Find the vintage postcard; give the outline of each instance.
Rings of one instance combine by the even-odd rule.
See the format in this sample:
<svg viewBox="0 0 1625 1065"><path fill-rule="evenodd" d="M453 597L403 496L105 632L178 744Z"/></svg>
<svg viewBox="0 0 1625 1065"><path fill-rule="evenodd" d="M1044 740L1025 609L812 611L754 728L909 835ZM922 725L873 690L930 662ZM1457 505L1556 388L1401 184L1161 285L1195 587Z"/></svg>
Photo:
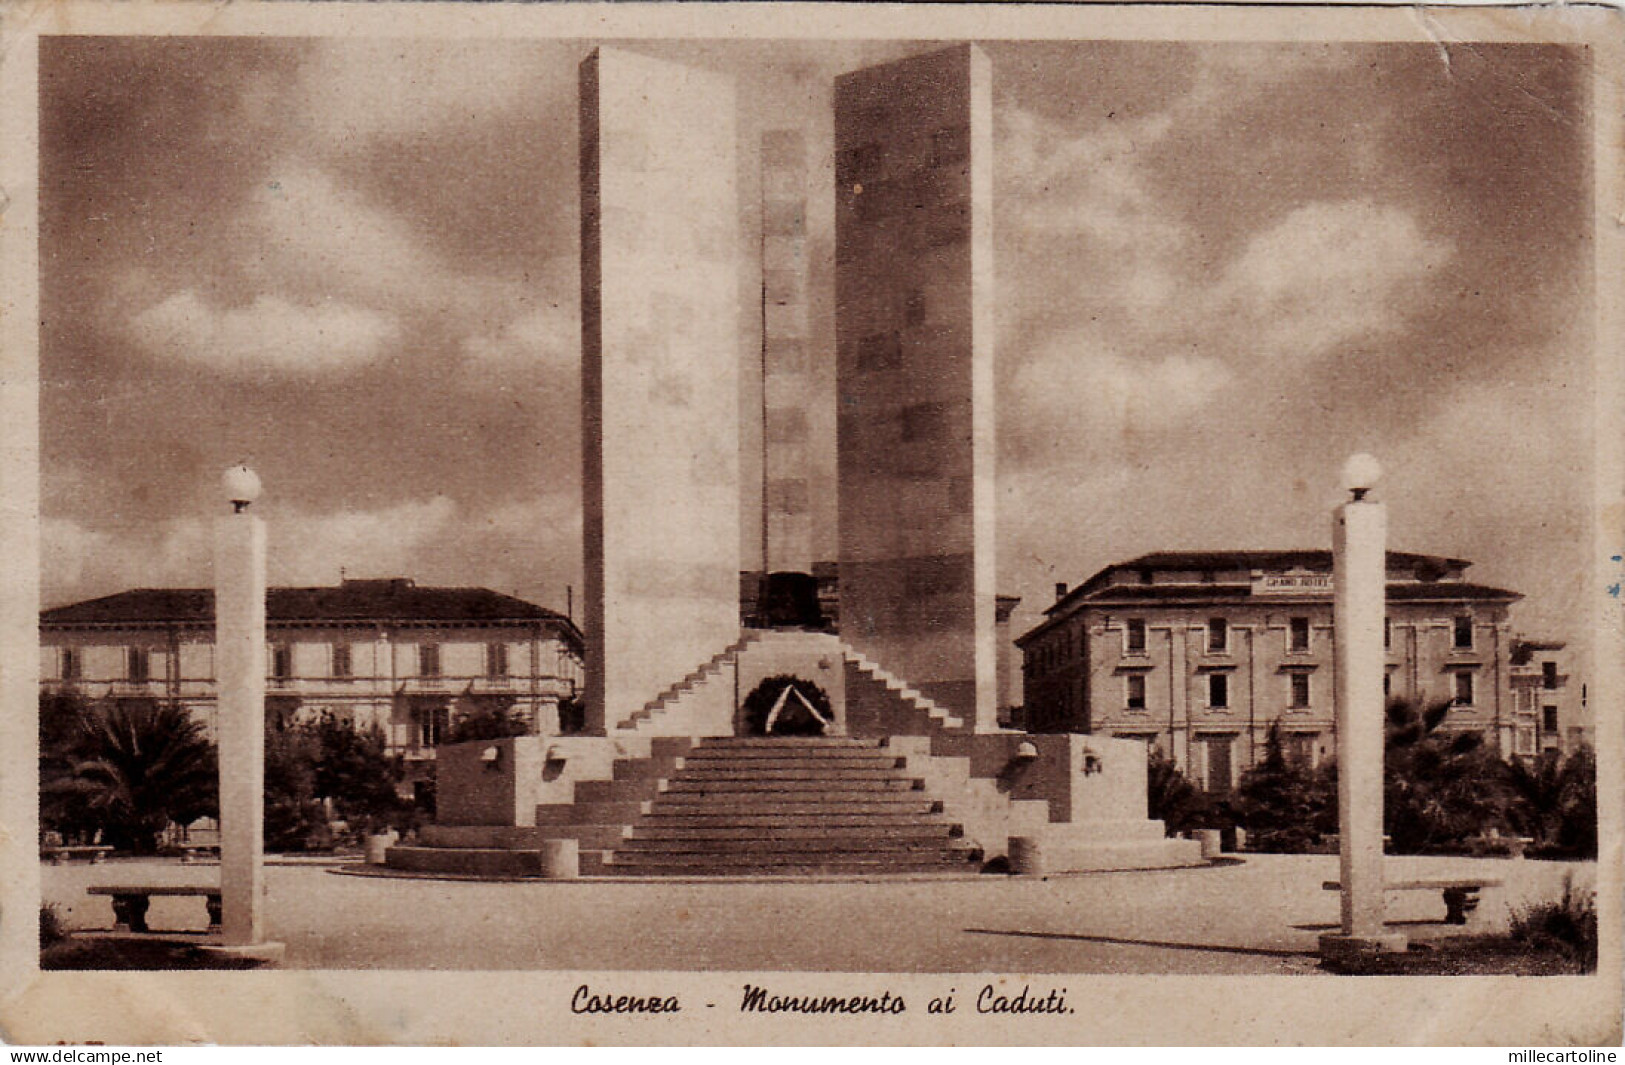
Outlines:
<svg viewBox="0 0 1625 1065"><path fill-rule="evenodd" d="M1057 5L66 3L0 8L3 403L0 1036L12 1043L1618 1044L1621 1036L1622 493L1620 16L1610 8L1358 8Z"/></svg>

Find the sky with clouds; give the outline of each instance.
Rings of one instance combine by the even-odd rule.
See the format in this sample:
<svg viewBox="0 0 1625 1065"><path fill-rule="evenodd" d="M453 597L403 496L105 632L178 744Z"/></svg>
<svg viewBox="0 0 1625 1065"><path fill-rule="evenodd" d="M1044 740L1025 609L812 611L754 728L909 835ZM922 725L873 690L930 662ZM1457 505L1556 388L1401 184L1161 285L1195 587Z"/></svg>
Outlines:
<svg viewBox="0 0 1625 1065"><path fill-rule="evenodd" d="M1590 495L1591 223L1584 54L1559 47L998 42L985 45L994 65L1000 589L1025 598L1016 624L1033 622L1056 581L1076 583L1104 565L1157 549L1326 547L1341 461L1369 449L1386 465L1392 547L1473 558L1476 579L1524 592L1519 628L1578 639ZM53 38L41 42L43 592L49 605L135 586L206 584L219 471L247 459L265 478L275 583L326 583L346 574L489 586L557 607L581 577L576 67L595 42ZM817 544L834 554L832 78L842 71L927 49L917 42L624 43L626 47L731 73L739 84L743 244L753 249L755 147L764 128L804 127L814 148L810 297L826 401L812 405ZM756 336L740 336L744 513L758 506ZM755 565L759 523L746 517L741 557Z"/></svg>

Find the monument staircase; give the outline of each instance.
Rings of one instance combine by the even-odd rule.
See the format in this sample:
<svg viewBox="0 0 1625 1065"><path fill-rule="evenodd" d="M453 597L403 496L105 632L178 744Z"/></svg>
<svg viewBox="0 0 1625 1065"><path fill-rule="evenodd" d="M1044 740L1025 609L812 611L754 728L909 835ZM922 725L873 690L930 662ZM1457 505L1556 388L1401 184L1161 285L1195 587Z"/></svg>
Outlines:
<svg viewBox="0 0 1625 1065"><path fill-rule="evenodd" d="M575 838L580 843L582 875L646 876L891 874L977 871L981 854L907 766L906 759L887 749L885 741L835 737L704 737L667 767L654 768L655 759L618 762L615 781L579 783L575 803L537 807L537 838Z"/></svg>
<svg viewBox="0 0 1625 1065"><path fill-rule="evenodd" d="M659 726L663 720L674 716L673 711L681 707L690 694L700 690L735 664L741 652L760 636L754 630L744 630L739 640L729 645L618 724L615 729L620 732L643 732Z"/></svg>

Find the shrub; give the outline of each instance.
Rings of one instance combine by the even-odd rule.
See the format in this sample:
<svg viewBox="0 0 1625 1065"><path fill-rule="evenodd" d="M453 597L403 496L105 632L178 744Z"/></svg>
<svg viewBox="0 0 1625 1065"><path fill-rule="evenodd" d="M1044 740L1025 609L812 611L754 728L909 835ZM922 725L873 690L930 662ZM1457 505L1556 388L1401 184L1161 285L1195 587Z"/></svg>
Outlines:
<svg viewBox="0 0 1625 1065"><path fill-rule="evenodd" d="M1149 817L1164 822L1166 833L1171 836L1196 828L1219 827L1219 812L1210 798L1187 779L1172 759L1157 749L1148 755L1147 769Z"/></svg>
<svg viewBox="0 0 1625 1065"><path fill-rule="evenodd" d="M40 907L40 944L42 949L48 948L69 939L56 904L49 903Z"/></svg>
<svg viewBox="0 0 1625 1065"><path fill-rule="evenodd" d="M454 744L465 742L508 738L530 734L530 727L514 710L515 699L508 695L499 701L491 700L481 701L473 710L456 719L445 742Z"/></svg>
<svg viewBox="0 0 1625 1065"><path fill-rule="evenodd" d="M1561 896L1557 900L1537 904L1515 914L1510 929L1511 938L1532 948L1554 949L1583 966L1586 971L1595 971L1598 955L1598 926L1594 891L1575 891L1571 876L1566 876Z"/></svg>
<svg viewBox="0 0 1625 1065"><path fill-rule="evenodd" d="M93 825L113 847L139 854L154 854L164 830L171 822L183 824L218 813L216 752L200 723L178 704L142 698L110 700L85 705L54 756L68 767L42 780L42 810L71 810L86 821L81 831Z"/></svg>
<svg viewBox="0 0 1625 1065"><path fill-rule="evenodd" d="M1286 761L1277 723L1272 725L1267 736L1264 759L1242 775L1233 802L1239 822L1247 830L1249 850L1278 853L1304 853L1314 851L1321 843L1321 826L1325 823L1328 806L1335 822L1335 786L1328 792L1321 776Z"/></svg>

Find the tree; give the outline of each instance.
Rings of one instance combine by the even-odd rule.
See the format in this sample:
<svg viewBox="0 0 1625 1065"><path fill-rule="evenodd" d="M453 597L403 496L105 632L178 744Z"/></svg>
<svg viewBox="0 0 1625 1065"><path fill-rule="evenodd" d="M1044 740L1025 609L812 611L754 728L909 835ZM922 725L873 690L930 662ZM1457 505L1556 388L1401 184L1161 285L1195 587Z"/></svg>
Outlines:
<svg viewBox="0 0 1625 1065"><path fill-rule="evenodd" d="M370 829L390 820L402 811L403 804L396 791L399 776L395 761L388 756L382 730L375 724L363 731L349 721L325 714L305 727L312 729L316 744L314 775L315 795L330 802L337 818Z"/></svg>
<svg viewBox="0 0 1625 1065"><path fill-rule="evenodd" d="M1147 764L1149 818L1163 821L1166 833L1171 836L1196 828L1218 826L1209 824L1214 818L1213 804L1207 795L1194 786L1183 774L1172 759L1154 748L1149 754Z"/></svg>
<svg viewBox="0 0 1625 1065"><path fill-rule="evenodd" d="M1534 839L1536 847L1551 853L1575 857L1593 858L1597 855L1595 757L1590 747L1582 745L1565 758L1558 751L1548 751L1535 758L1519 758L1508 768L1507 783L1513 795L1508 815L1515 831Z"/></svg>
<svg viewBox="0 0 1625 1065"><path fill-rule="evenodd" d="M279 726L268 719L265 735L264 806L263 838L266 848L277 850L304 850L313 836L321 834L325 828L324 812L315 792L315 767L319 752L319 744L311 729L301 725Z"/></svg>
<svg viewBox="0 0 1625 1065"><path fill-rule="evenodd" d="M1335 807L1335 790L1329 794L1318 775L1286 761L1277 721L1271 725L1267 735L1263 760L1242 775L1233 800L1239 822L1248 831L1248 849L1278 853L1302 853L1312 849L1319 843L1328 805Z"/></svg>
<svg viewBox="0 0 1625 1065"><path fill-rule="evenodd" d="M79 692L70 690L42 692L39 701L39 757L40 825L42 830L56 833L68 841L89 842L99 826L88 801L89 788L75 777L75 767L79 760L78 746L85 729L85 718L92 708L88 700Z"/></svg>
<svg viewBox="0 0 1625 1065"><path fill-rule="evenodd" d="M1395 853L1416 853L1457 844L1488 829L1506 824L1509 799L1506 781L1507 767L1474 732L1450 733L1438 731L1451 710L1449 701L1426 706L1398 698L1387 705L1386 726L1384 803L1385 827Z"/></svg>
<svg viewBox="0 0 1625 1065"><path fill-rule="evenodd" d="M150 699L122 699L97 703L84 712L70 748L71 773L52 789L59 795L72 795L101 830L105 841L115 847L142 855L156 852L161 832L172 822L186 824L201 817L218 815L217 756L200 723L179 705Z"/></svg>
<svg viewBox="0 0 1625 1065"><path fill-rule="evenodd" d="M458 743L474 741L500 739L530 734L529 724L514 712L515 700L511 695L497 699L483 699L477 703L475 709L459 718L451 728L447 743Z"/></svg>

